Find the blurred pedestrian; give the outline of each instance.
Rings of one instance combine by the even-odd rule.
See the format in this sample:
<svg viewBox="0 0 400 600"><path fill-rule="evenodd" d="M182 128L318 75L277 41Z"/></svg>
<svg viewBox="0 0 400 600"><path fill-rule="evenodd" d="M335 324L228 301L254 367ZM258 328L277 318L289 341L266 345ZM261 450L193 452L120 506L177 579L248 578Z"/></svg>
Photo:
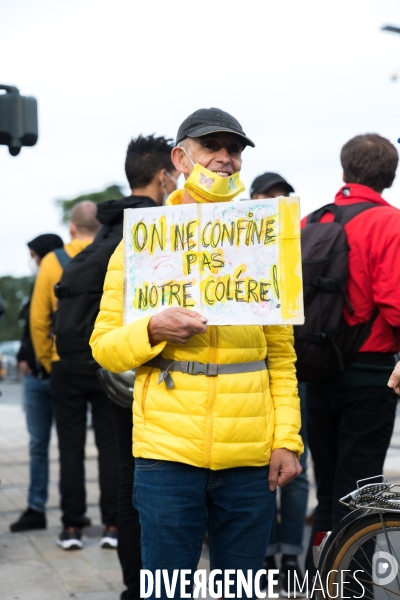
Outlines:
<svg viewBox="0 0 400 600"><path fill-rule="evenodd" d="M99 452L99 470L101 494L100 505L104 524L116 531L116 507L118 482L116 444L114 429L109 425L112 417L109 402L96 378L93 380L86 376L73 376L62 369L56 349L56 342L53 335L53 320L58 306L53 288L60 280L63 269L70 260L90 244L101 226L96 217L97 206L91 201L82 201L72 208L69 227L72 241L64 247L63 251L50 252L43 261L35 284L30 311L31 334L36 356L50 377L51 392L56 420L60 460L60 486L63 529L56 543L66 550L82 549L81 530L85 523L85 514L86 508L84 474L84 450L86 430L87 401L91 402L96 444Z"/></svg>
<svg viewBox="0 0 400 600"><path fill-rule="evenodd" d="M381 195L384 189L392 186L398 163L398 152L391 142L376 133L355 136L343 146L340 157L343 170L343 185L335 197L335 206L345 214L346 208L364 204L363 210L344 223L349 248L344 319L349 326L364 324L364 340L352 362L335 375L327 379L306 385L308 438L315 469L318 501L307 558L307 566L311 574L313 569L312 546L316 532L331 530L347 513L349 509L338 502L340 498L357 487L357 480L371 477L381 474L393 430L397 401L395 393L387 387L388 378L393 368L400 345L400 238L398 234L400 227L400 211L385 201ZM334 216L330 210L321 210L319 217L321 223L332 223ZM301 224L306 225L306 217Z"/></svg>
<svg viewBox="0 0 400 600"><path fill-rule="evenodd" d="M29 318L30 298L23 306L19 317L25 321L21 344L17 357L19 370L24 376L24 406L29 437L29 462L30 474L28 494L28 507L17 520L10 525L10 531L17 532L46 528L45 508L48 495L49 467L49 458L48 454L53 416L53 411L50 392L50 380L47 371L37 363L29 330ZM50 252L58 248L62 248L64 244L60 236L53 234L42 234L27 243L30 254L29 264L32 275L37 275L42 259Z"/></svg>
<svg viewBox="0 0 400 600"><path fill-rule="evenodd" d="M277 504L269 541L264 562L264 569L277 569L276 555L281 552L280 569L280 574L282 581L282 594L287 597L290 588L293 584L295 574L300 582L303 578L298 560L303 551L303 540L305 519L307 508L309 486L306 472L307 458L306 413L305 385L299 382L299 392L301 412L301 426L300 433L304 446L304 452L300 458L300 463L303 470L301 474L280 490L280 500ZM251 186L250 194L252 199L262 200L282 196L288 197L295 190L281 175L271 172L267 172L255 178ZM297 597L304 597L305 593L296 590ZM263 586L266 586L266 579Z"/></svg>

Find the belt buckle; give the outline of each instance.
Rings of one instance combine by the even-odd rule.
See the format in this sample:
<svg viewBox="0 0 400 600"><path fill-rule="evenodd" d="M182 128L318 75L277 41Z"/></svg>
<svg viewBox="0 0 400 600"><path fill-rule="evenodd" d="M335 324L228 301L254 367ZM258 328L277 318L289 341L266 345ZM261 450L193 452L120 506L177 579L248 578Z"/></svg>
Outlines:
<svg viewBox="0 0 400 600"><path fill-rule="evenodd" d="M200 374L207 375L208 373L208 364L200 363L199 363L195 361L190 361L188 365L188 372L192 375L202 375Z"/></svg>
<svg viewBox="0 0 400 600"><path fill-rule="evenodd" d="M209 377L218 375L216 367L210 363L199 363L195 361L189 361L187 364L187 368L186 373L193 375L205 375Z"/></svg>

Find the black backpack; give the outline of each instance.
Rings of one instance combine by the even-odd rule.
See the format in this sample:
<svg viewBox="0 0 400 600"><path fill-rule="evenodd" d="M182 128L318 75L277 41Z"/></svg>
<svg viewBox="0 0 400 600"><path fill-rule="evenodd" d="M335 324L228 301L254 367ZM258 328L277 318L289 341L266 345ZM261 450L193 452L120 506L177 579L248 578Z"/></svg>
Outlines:
<svg viewBox="0 0 400 600"><path fill-rule="evenodd" d="M55 314L54 329L56 336L57 352L65 369L81 373L95 373L101 367L93 358L89 342L99 310L103 290L103 286L109 260L122 237L120 225L117 233L112 226L104 226L91 244L72 259L64 269L60 282L54 288L55 294L58 299L58 308Z"/></svg>
<svg viewBox="0 0 400 600"><path fill-rule="evenodd" d="M299 381L314 382L326 379L343 371L354 359L359 349L370 335L372 325L378 313L378 309L375 310L369 321L352 326L348 325L343 316L343 311L345 304L351 316L355 313L346 296L346 284L348 273L348 256L349 248L344 225L360 213L378 205L368 202L364 202L343 206L329 204L309 215L305 226L301 232L301 239L305 325L294 326L297 376ZM325 212L333 213L335 221L327 223L319 222Z"/></svg>

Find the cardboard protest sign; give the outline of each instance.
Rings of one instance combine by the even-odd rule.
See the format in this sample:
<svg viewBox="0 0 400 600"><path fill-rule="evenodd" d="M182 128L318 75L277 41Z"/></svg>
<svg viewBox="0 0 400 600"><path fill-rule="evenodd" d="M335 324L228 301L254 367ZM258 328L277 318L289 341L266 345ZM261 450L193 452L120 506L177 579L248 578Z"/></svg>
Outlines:
<svg viewBox="0 0 400 600"><path fill-rule="evenodd" d="M124 323L128 323L171 307L183 307L196 310L207 318L210 325L232 325L303 324L303 311L300 242L299 198L281 198L210 204L190 204L141 209L126 209L124 219L124 258L125 274L124 297Z"/></svg>

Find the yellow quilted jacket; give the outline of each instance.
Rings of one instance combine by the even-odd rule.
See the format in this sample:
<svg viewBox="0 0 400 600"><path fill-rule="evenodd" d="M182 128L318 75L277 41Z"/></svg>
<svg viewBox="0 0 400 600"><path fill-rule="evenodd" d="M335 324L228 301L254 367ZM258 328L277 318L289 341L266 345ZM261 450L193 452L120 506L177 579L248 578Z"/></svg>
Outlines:
<svg viewBox="0 0 400 600"><path fill-rule="evenodd" d="M133 434L133 453L135 457L175 461L215 470L243 466L262 466L269 463L271 451L276 448L287 448L300 455L304 449L299 433L300 413L294 362L293 329L287 326L209 326L206 333L192 337L184 347L164 342L152 348L149 342L147 328L150 316L126 325L122 325L123 285L123 246L121 241L110 260L100 310L90 342L94 358L106 369L118 373L137 367L133 408L134 427ZM175 386L168 391L164 383L158 384L159 369L140 366L160 354L164 358L184 361L193 360L204 363L236 363L260 360L268 356L268 371L223 375L215 377L197 376L176 372L172 373Z"/></svg>

